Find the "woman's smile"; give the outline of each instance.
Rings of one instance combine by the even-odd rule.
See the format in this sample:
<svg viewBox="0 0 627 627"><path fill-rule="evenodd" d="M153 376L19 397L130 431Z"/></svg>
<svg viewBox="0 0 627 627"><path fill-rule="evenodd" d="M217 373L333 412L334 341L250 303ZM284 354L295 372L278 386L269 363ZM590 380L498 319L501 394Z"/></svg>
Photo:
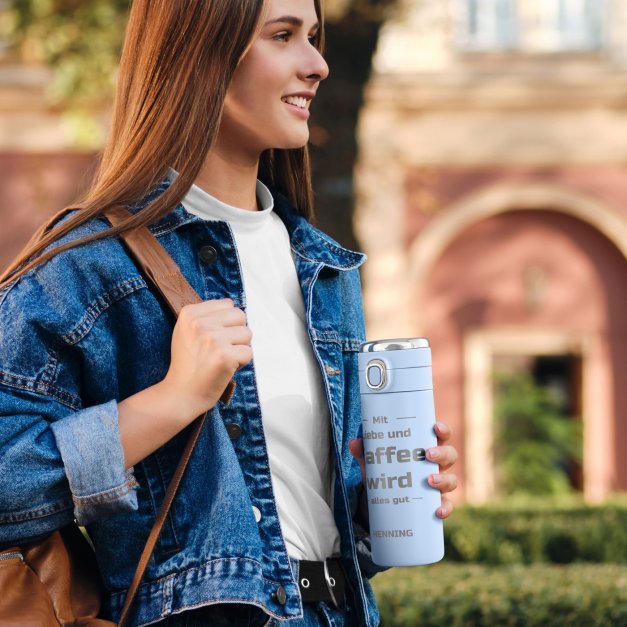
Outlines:
<svg viewBox="0 0 627 627"><path fill-rule="evenodd" d="M311 102L313 98L313 94L307 94L305 95L295 95L285 96L281 99L290 109L293 112L303 119L307 120L310 116L309 109Z"/></svg>
<svg viewBox="0 0 627 627"><path fill-rule="evenodd" d="M258 155L269 148L294 149L306 145L309 138L308 122L310 115L310 106L320 82L328 76L328 67L318 49L318 18L312 0L269 0L264 23L257 37L240 63L231 82L226 96L219 140L220 147L235 147L252 155Z"/></svg>

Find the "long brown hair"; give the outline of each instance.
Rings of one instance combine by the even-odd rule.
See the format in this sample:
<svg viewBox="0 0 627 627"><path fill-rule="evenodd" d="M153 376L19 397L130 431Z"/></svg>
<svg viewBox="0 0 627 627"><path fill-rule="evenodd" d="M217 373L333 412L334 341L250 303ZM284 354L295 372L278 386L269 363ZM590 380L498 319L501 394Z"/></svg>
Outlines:
<svg viewBox="0 0 627 627"><path fill-rule="evenodd" d="M67 209L54 216L38 230L20 254L0 277L0 288L64 250L150 224L166 214L179 203L196 178L217 136L226 92L238 64L247 51L259 29L265 0L134 0L130 13L121 59L111 128L94 183L85 196L76 203L76 212L56 228L51 228ZM260 160L259 177L287 197L306 219L313 219L313 196L308 151L306 147L299 149L265 151ZM114 206L131 204L144 198L166 177L169 166L181 173L164 193L119 226L63 244L45 252L46 247L76 228ZM313 0L320 25L318 48L323 47L323 21L320 0Z"/></svg>

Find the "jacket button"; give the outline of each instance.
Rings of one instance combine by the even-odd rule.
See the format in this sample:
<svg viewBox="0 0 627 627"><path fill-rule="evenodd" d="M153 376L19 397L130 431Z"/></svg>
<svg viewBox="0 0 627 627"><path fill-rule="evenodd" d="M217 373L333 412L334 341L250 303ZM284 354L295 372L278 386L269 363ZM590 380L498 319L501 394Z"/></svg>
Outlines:
<svg viewBox="0 0 627 627"><path fill-rule="evenodd" d="M255 506L253 506L252 509L254 516L256 522L258 523L260 522L262 517L261 512L259 508Z"/></svg>
<svg viewBox="0 0 627 627"><path fill-rule="evenodd" d="M228 435L231 440L235 440L239 438L242 434L242 428L239 424L235 423L229 423L226 427Z"/></svg>
<svg viewBox="0 0 627 627"><path fill-rule="evenodd" d="M285 604L287 600L286 590L280 585L276 590L276 591L272 593L272 600L281 605Z"/></svg>
<svg viewBox="0 0 627 627"><path fill-rule="evenodd" d="M199 253L200 258L203 263L208 264L213 263L217 258L217 250L213 246L209 245L205 245L200 248Z"/></svg>

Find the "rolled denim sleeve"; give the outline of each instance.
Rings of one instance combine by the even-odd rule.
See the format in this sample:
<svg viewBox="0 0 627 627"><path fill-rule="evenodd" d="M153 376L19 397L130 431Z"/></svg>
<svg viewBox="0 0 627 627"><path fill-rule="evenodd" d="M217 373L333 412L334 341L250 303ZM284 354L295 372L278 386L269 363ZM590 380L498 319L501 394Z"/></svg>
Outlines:
<svg viewBox="0 0 627 627"><path fill-rule="evenodd" d="M71 409L48 394L25 389L36 384L11 375L0 368L0 544L18 544L44 535L69 523L74 519L83 524L137 508L136 482L132 474L125 469L118 424L117 402L111 401L87 407Z"/></svg>
<svg viewBox="0 0 627 627"><path fill-rule="evenodd" d="M118 406L115 400L107 403L80 411L55 422L51 428L62 458L74 505L74 514L78 523L84 525L103 517L125 511L137 509L136 481L131 470L126 471L118 423Z"/></svg>
<svg viewBox="0 0 627 627"><path fill-rule="evenodd" d="M71 248L0 289L0 543L23 541L42 536L75 520L85 524L137 509L137 484L132 473L126 471L118 423L117 400L130 395L147 385L121 391L117 372L128 366L120 352L137 350L129 341L138 337L136 332L126 341L127 299L145 289L144 279L136 275L136 268L117 246L103 241L99 248ZM67 234L69 239L93 233L100 227L85 225L85 230Z"/></svg>

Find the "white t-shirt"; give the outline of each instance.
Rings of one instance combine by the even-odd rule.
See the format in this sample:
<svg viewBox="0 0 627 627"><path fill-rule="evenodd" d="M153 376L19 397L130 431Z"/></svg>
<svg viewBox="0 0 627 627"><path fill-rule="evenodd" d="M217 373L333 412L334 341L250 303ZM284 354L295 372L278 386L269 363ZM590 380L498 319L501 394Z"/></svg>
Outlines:
<svg viewBox="0 0 627 627"><path fill-rule="evenodd" d="M265 185L257 180L257 200L262 210L252 211L226 205L194 184L182 201L187 212L208 220L219 220L228 222L233 233L239 258L246 299L247 323L252 332L253 361L275 497L282 531L289 555L295 559L322 560L339 551L339 536L332 512L332 494L333 462L331 448L330 420L321 374L308 336L303 298L290 248L289 236L282 221L273 210L273 198Z"/></svg>

